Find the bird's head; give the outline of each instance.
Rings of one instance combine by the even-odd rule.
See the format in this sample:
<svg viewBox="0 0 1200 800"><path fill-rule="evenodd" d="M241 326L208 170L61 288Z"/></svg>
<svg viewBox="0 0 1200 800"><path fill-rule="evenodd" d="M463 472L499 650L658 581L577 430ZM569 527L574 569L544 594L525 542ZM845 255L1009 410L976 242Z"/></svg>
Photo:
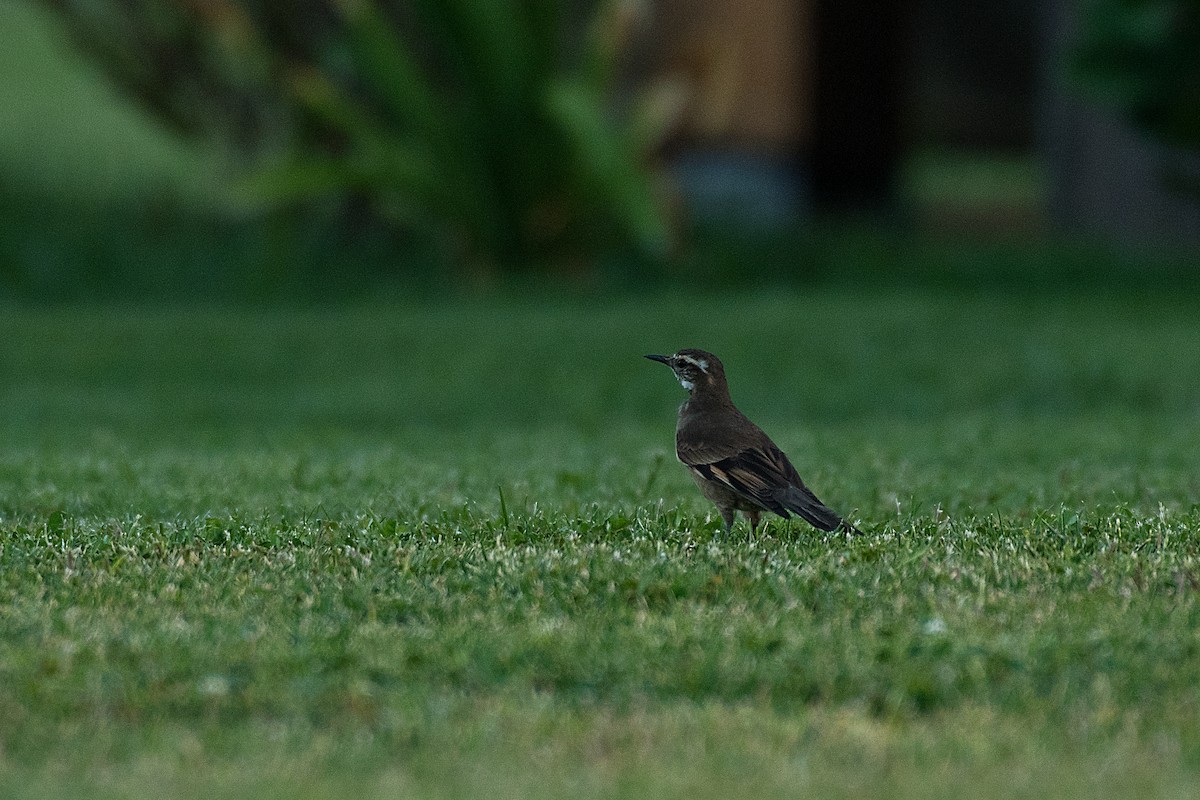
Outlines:
<svg viewBox="0 0 1200 800"><path fill-rule="evenodd" d="M647 355L646 358L669 365L682 386L691 393L713 391L727 392L724 369L720 360L714 355L706 351L691 348L681 350L670 356L656 355Z"/></svg>

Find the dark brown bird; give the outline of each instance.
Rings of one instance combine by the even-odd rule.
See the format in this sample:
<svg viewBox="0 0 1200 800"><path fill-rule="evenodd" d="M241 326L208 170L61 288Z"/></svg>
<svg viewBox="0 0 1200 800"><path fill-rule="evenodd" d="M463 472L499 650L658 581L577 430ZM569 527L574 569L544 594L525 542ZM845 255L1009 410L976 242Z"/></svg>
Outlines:
<svg viewBox="0 0 1200 800"><path fill-rule="evenodd" d="M804 483L787 457L763 431L736 408L730 397L723 365L715 355L699 349L683 349L671 356L649 355L644 357L670 366L690 397L680 406L676 435L677 457L689 470L704 496L717 505L728 533L734 522L737 510L745 513L753 532L764 509L789 519L793 512L818 529L825 531L841 530L857 534L861 532L821 502Z"/></svg>

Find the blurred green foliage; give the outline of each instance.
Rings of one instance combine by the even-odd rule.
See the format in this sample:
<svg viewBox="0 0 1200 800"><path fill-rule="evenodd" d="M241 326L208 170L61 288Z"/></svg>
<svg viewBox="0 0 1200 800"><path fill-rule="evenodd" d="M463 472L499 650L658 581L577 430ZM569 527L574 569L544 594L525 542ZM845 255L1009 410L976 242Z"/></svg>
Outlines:
<svg viewBox="0 0 1200 800"><path fill-rule="evenodd" d="M1137 126L1165 143L1200 151L1200 29L1200 3L1196 0L1092 0L1084 5L1079 36L1070 66L1073 77L1096 97L1117 109Z"/></svg>
<svg viewBox="0 0 1200 800"><path fill-rule="evenodd" d="M291 4L261 0L232 0L179 4L106 0L43 0L57 10L79 44L111 80L179 133L222 147L250 178L242 182L242 199L269 207L302 205L331 211L347 227L381 223L401 239L431 242L446 260L482 271L587 266L596 254L623 249L655 258L666 255L671 238L660 187L646 157L655 140L656 100L627 99L618 115L614 65L635 5L615 0L576 16L571 5L544 0L423 0L413 3L336 0L309 3L300 14Z"/></svg>

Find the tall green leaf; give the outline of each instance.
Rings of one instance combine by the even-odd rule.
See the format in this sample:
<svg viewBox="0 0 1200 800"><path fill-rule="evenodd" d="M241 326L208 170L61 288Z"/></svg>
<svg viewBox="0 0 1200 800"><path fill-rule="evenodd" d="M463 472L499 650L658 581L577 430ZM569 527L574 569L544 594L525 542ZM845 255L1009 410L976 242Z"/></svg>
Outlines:
<svg viewBox="0 0 1200 800"><path fill-rule="evenodd" d="M564 80L551 85L546 98L547 109L558 124L560 131L571 143L576 160L575 165L584 186L595 193L603 206L648 255L665 256L670 244L669 231L650 183L627 144L604 114L592 91L579 82Z"/></svg>

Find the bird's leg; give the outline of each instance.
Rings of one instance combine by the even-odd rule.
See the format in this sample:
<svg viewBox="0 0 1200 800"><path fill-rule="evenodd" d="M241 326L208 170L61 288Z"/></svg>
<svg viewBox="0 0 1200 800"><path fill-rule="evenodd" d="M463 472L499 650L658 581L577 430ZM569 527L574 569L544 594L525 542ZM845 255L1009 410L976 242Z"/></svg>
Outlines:
<svg viewBox="0 0 1200 800"><path fill-rule="evenodd" d="M761 517L761 513L757 510L745 511L750 527L752 538L755 533Z"/></svg>
<svg viewBox="0 0 1200 800"><path fill-rule="evenodd" d="M730 534L732 526L736 518L736 511L731 507L719 507L719 511L724 522L726 536Z"/></svg>

